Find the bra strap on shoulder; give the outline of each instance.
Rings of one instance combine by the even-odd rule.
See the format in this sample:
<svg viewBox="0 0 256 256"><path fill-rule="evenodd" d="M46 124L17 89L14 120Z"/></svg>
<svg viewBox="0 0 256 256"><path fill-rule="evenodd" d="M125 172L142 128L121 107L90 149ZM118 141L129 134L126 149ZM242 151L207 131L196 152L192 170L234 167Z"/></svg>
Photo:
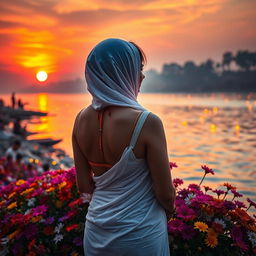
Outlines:
<svg viewBox="0 0 256 256"><path fill-rule="evenodd" d="M150 112L148 111L143 111L140 116L138 120L134 130L132 136L130 143L130 145L128 146L134 147L137 141L137 140L142 128L145 121Z"/></svg>

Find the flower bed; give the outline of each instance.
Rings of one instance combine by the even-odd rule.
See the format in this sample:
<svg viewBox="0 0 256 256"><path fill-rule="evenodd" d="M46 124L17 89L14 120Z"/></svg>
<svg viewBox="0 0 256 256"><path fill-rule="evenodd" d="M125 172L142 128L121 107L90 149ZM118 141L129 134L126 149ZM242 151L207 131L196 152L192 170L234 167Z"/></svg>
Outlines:
<svg viewBox="0 0 256 256"><path fill-rule="evenodd" d="M73 256L83 255L82 241L85 217L88 205L88 200L77 193L75 181L75 168L66 171L60 170L47 172L40 176L26 180L19 180L0 188L0 244L0 255L30 255L69 255ZM231 184L225 183L226 191L215 190L201 185L206 175L213 172L209 167L202 166L205 172L200 185L191 184L186 188L181 188L183 181L179 179L174 179L174 183L177 190L176 207L176 213L168 223L169 236L170 240L171 255L233 255L256 255L256 231L255 216L251 217L246 211L250 207L256 207L255 203L248 199L249 205L248 207L236 199L241 196ZM226 198L228 193L232 193L233 199L228 201ZM178 167L172 163L171 168Z"/></svg>

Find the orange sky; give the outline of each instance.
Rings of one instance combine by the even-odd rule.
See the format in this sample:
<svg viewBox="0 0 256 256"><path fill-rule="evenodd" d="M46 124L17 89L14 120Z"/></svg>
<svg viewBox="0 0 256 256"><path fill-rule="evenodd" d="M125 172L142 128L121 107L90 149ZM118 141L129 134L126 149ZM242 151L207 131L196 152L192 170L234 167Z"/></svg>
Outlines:
<svg viewBox="0 0 256 256"><path fill-rule="evenodd" d="M209 57L215 60L220 60L222 53L228 50L235 52L240 49L256 50L256 1L251 0L121 0L12 0L0 2L0 45L1 53L0 66L1 86L21 86L36 82L35 77L36 72L43 69L49 73L48 83L60 80L73 79L79 77L83 78L84 64L87 55L93 46L100 41L109 37L119 37L136 42L143 48L149 60L146 69L152 68L161 69L162 64L170 62L177 62L182 64L187 60L193 60L197 63L205 60Z"/></svg>

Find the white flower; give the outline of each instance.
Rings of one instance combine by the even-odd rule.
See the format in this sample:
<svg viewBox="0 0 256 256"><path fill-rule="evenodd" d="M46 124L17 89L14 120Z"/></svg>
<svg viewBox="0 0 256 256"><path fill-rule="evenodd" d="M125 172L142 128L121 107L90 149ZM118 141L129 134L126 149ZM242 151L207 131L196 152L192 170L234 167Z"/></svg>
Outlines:
<svg viewBox="0 0 256 256"><path fill-rule="evenodd" d="M56 233L60 233L61 229L65 226L64 225L63 223L59 223L55 228L54 232Z"/></svg>
<svg viewBox="0 0 256 256"><path fill-rule="evenodd" d="M31 209L27 209L25 213L23 214L25 215L29 214L31 211Z"/></svg>
<svg viewBox="0 0 256 256"><path fill-rule="evenodd" d="M9 242L9 238L7 237L3 237L5 238L0 239L0 244L3 245L7 244Z"/></svg>
<svg viewBox="0 0 256 256"><path fill-rule="evenodd" d="M185 199L186 200L184 200L187 205L190 205L191 204L191 200L196 196L192 193L189 193Z"/></svg>
<svg viewBox="0 0 256 256"><path fill-rule="evenodd" d="M81 197L83 203L89 203L91 201L92 195L93 194L86 193L82 193L80 197Z"/></svg>
<svg viewBox="0 0 256 256"><path fill-rule="evenodd" d="M34 198L30 198L32 199L28 199L28 206L31 207L32 206L33 207L35 203L36 199Z"/></svg>
<svg viewBox="0 0 256 256"><path fill-rule="evenodd" d="M247 232L248 236L248 237L251 242L253 247L256 247L256 233L251 231L249 231Z"/></svg>
<svg viewBox="0 0 256 256"><path fill-rule="evenodd" d="M63 235L61 234L57 234L54 238L54 240L55 244L56 244L62 240L63 239Z"/></svg>
<svg viewBox="0 0 256 256"><path fill-rule="evenodd" d="M225 222L221 219L215 218L214 222L220 224L225 230L226 226Z"/></svg>

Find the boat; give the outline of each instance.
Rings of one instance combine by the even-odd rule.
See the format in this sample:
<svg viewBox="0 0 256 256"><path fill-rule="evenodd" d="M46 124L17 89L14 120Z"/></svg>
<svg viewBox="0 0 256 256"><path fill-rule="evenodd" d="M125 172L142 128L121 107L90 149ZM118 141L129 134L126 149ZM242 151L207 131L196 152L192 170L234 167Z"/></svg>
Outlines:
<svg viewBox="0 0 256 256"><path fill-rule="evenodd" d="M55 140L50 138L47 138L43 139L36 139L28 140L28 142L35 143L37 143L43 146L49 147L54 145L62 141L62 139L59 139Z"/></svg>

